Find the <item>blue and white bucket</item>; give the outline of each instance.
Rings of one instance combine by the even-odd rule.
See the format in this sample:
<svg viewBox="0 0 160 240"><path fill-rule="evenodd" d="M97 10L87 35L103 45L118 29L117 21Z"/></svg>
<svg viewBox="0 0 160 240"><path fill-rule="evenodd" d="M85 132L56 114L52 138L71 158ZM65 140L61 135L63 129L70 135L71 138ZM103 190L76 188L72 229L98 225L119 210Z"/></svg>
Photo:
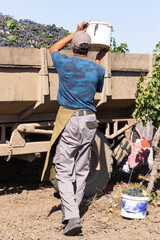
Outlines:
<svg viewBox="0 0 160 240"><path fill-rule="evenodd" d="M147 210L147 206L149 199L149 197L143 197L131 196L126 194L122 194L121 197L121 216L128 218L143 219L145 218Z"/></svg>

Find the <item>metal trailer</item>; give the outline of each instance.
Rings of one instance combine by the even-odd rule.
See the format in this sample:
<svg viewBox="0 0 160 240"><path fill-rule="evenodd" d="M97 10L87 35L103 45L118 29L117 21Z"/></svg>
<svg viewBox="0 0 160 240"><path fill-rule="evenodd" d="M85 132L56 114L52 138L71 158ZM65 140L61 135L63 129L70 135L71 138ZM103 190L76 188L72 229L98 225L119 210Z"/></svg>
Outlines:
<svg viewBox="0 0 160 240"><path fill-rule="evenodd" d="M56 115L59 105L57 101L58 79L58 75L52 63L52 60L48 50L44 48L39 49L27 48L0 47L0 142L0 179L5 179L12 176L15 171L19 168L24 161L32 161L43 153L47 152L51 135L53 130ZM101 62L105 69L105 79L102 93L96 93L95 98L95 104L97 108L97 117L99 125L92 151L91 169L87 180L86 195L93 195L98 191L102 191L110 178L112 170L113 156L113 148L118 136L120 136L135 123L132 117L135 104L136 83L140 76L146 76L149 80L152 76L152 68L154 60L153 55L145 54L112 53L108 52ZM89 59L94 61L96 53L92 51L88 54ZM60 51L68 56L73 56L71 50Z"/></svg>

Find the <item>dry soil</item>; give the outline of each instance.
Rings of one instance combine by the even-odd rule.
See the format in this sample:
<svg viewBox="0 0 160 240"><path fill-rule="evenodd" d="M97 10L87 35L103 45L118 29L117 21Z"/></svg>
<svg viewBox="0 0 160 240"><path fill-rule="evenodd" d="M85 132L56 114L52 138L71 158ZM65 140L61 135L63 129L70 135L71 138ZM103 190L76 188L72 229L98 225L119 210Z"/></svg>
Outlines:
<svg viewBox="0 0 160 240"><path fill-rule="evenodd" d="M79 236L67 237L62 235L61 215L59 195L55 191L51 185L45 184L40 182L40 177L43 165L43 159L39 159L26 165L17 176L10 180L0 183L0 240L63 240L68 239L81 240L79 239L88 240L92 239L97 240L160 240L160 205L158 200L150 201L147 208L147 216L143 219L127 219L122 217L120 212L121 208L121 192L123 188L127 186L128 179L128 175L120 172L119 169L115 169L105 191L99 197L97 196L91 199L84 199L81 208L81 218L83 227L83 231ZM132 178L132 185L136 182L139 183L144 177L144 173L138 172ZM158 172L156 185L154 191L156 194L160 195L160 172ZM148 179L143 183L147 183Z"/></svg>

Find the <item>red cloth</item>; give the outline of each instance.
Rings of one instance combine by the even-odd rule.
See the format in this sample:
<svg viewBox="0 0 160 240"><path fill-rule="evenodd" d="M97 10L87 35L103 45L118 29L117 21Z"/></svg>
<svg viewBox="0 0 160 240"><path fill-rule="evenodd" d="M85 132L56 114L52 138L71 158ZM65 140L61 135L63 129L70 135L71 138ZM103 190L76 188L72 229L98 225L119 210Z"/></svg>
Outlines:
<svg viewBox="0 0 160 240"><path fill-rule="evenodd" d="M144 139L142 140L141 141L141 147L144 148L150 148L150 144L149 144L148 140Z"/></svg>

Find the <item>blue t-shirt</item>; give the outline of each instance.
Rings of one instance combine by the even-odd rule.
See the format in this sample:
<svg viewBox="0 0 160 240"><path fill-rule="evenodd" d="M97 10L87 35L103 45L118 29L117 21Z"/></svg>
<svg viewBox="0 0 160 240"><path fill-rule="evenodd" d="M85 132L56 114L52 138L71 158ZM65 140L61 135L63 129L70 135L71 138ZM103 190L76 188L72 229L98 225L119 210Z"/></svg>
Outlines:
<svg viewBox="0 0 160 240"><path fill-rule="evenodd" d="M68 57L55 50L52 54L53 63L58 73L59 77L59 86L57 98L59 104L69 109L88 109L96 111L94 103L94 97L96 92L102 92L105 71L103 67L87 59L82 58L77 56L72 57Z"/></svg>

